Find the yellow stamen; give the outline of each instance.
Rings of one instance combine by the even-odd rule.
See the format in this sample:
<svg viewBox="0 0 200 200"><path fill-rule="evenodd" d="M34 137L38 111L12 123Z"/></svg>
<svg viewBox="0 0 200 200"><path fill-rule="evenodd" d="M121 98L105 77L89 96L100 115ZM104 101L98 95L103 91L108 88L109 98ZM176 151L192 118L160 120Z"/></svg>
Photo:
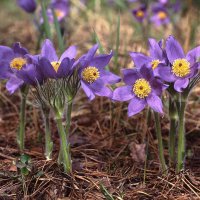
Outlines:
<svg viewBox="0 0 200 200"><path fill-rule="evenodd" d="M156 67L157 69L157 67L160 63L161 62L157 59L158 60L153 60L151 63L151 64L153 71Z"/></svg>
<svg viewBox="0 0 200 200"><path fill-rule="evenodd" d="M84 80L89 83L93 83L95 81L100 77L100 73L98 69L95 67L89 67L85 68L82 72L82 76L83 80Z"/></svg>
<svg viewBox="0 0 200 200"><path fill-rule="evenodd" d="M136 13L136 15L139 19L140 18L144 17L144 12L142 10L138 10Z"/></svg>
<svg viewBox="0 0 200 200"><path fill-rule="evenodd" d="M137 80L136 81L133 86L133 91L136 96L143 99L143 98L147 97L150 93L151 91L151 87L149 83L149 82L142 78Z"/></svg>
<svg viewBox="0 0 200 200"><path fill-rule="evenodd" d="M55 14L57 18L61 18L65 16L65 14L62 10L56 9L55 10Z"/></svg>
<svg viewBox="0 0 200 200"><path fill-rule="evenodd" d="M167 16L166 12L162 11L159 11L157 14L158 18L162 20L166 19L167 17Z"/></svg>
<svg viewBox="0 0 200 200"><path fill-rule="evenodd" d="M173 74L174 74L178 77L182 77L187 76L190 72L190 63L185 59L178 59L174 60L174 61L172 65L172 70Z"/></svg>
<svg viewBox="0 0 200 200"><path fill-rule="evenodd" d="M20 57L16 58L14 58L10 63L10 67L14 69L21 70L22 67L27 63L25 59Z"/></svg>
<svg viewBox="0 0 200 200"><path fill-rule="evenodd" d="M51 62L51 64L55 71L57 72L60 66L61 62L56 61L52 61L54 62Z"/></svg>

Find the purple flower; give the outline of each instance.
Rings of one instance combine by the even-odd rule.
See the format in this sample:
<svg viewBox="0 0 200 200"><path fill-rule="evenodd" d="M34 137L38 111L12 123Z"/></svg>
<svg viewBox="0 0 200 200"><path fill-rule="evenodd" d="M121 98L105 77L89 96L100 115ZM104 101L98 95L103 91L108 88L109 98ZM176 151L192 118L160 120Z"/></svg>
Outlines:
<svg viewBox="0 0 200 200"><path fill-rule="evenodd" d="M169 67L164 65L160 66L159 71L160 77L165 81L170 82L174 82L174 89L179 92L181 92L188 86L190 78L194 77L197 73L199 65L197 61L197 59L200 55L200 46L197 47L191 50L185 55L183 50L181 46L178 41L175 40L173 36L169 36L166 42L166 53L170 63Z"/></svg>
<svg viewBox="0 0 200 200"><path fill-rule="evenodd" d="M168 13L164 6L156 5L152 8L153 15L150 20L157 26L164 25L164 24L168 24L170 21Z"/></svg>
<svg viewBox="0 0 200 200"><path fill-rule="evenodd" d="M144 65L139 69L124 69L123 72L124 77L123 80L124 81L126 85L118 88L114 90L112 99L114 100L121 101L126 101L130 100L130 102L128 106L128 116L131 116L136 114L143 110L148 104L154 111L161 113L163 113L162 106L163 108L162 102L159 96L161 95L163 89L162 82L154 77L152 69L149 68Z"/></svg>
<svg viewBox="0 0 200 200"><path fill-rule="evenodd" d="M139 8L132 10L132 13L135 18L138 22L143 22L143 21L147 16L147 9L146 5L141 5Z"/></svg>
<svg viewBox="0 0 200 200"><path fill-rule="evenodd" d="M33 13L36 9L37 5L35 0L17 0L17 4L25 11L29 13Z"/></svg>
<svg viewBox="0 0 200 200"><path fill-rule="evenodd" d="M35 65L34 64L28 55L28 51L24 48L20 46L20 43L15 43L12 48L11 48L4 46L0 46L0 62L1 68L0 75L0 79L7 79L6 87L8 91L12 94L13 93L20 87L24 84L33 84L36 80L41 81L39 74L36 71ZM30 77L25 77L24 75L25 71L29 71L31 72L28 76Z"/></svg>
<svg viewBox="0 0 200 200"><path fill-rule="evenodd" d="M41 53L41 57L39 61L39 64L42 75L43 73L44 78L63 78L67 76L72 72L75 60L76 52L76 48L75 46L71 46L62 54L60 58L58 58L54 47L52 43L49 39L46 39L43 44L42 46Z"/></svg>
<svg viewBox="0 0 200 200"><path fill-rule="evenodd" d="M149 39L149 50L150 56L147 56L141 53L133 52L130 53L130 55L133 61L136 66L136 68L141 68L144 64L148 67L153 69L154 76L159 76L158 69L159 71L159 64L162 64L160 63L167 65L167 61L165 53L162 48L162 41L158 42L154 39Z"/></svg>
<svg viewBox="0 0 200 200"><path fill-rule="evenodd" d="M114 84L120 81L120 77L119 77L108 71L104 69L106 65L108 65L109 62L113 55L113 53L107 54L109 55L106 54L95 56L95 54L98 48L98 45L96 44L89 50L87 54L83 55L79 60L79 66L80 64L79 72L79 76L81 80L81 86L84 91L90 100L93 100L95 97L95 95L101 96L112 97L112 90L105 85L109 84Z"/></svg>

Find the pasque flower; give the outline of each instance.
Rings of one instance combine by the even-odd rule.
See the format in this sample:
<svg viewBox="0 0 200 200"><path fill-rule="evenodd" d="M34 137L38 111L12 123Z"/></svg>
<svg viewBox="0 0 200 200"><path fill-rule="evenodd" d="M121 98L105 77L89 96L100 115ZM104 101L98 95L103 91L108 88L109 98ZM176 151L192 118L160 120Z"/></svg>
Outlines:
<svg viewBox="0 0 200 200"><path fill-rule="evenodd" d="M185 55L183 50L181 46L178 41L177 42L173 36L169 36L166 42L166 51L167 57L170 63L170 65L166 66L164 64L160 64L159 73L161 78L165 81L170 82L174 82L174 89L179 92L181 92L188 86L190 79L196 75L198 70L199 65L199 61L198 63L197 60L200 55L200 46L197 47L191 50Z"/></svg>
<svg viewBox="0 0 200 200"><path fill-rule="evenodd" d="M17 0L17 4L25 11L29 13L33 13L36 9L37 6L36 1L37 0Z"/></svg>
<svg viewBox="0 0 200 200"><path fill-rule="evenodd" d="M0 74L0 79L8 79L6 86L7 90L12 94L13 93L20 87L24 84L34 84L37 79L41 83L42 79L36 68L35 62L37 61L36 56L34 56L28 55L28 50L22 47L21 47L20 43L15 43L12 48L4 46L0 46L0 63L1 67Z"/></svg>
<svg viewBox="0 0 200 200"><path fill-rule="evenodd" d="M167 65L167 60L165 52L162 48L162 42L157 42L156 40L151 38L151 39L147 40L149 41L149 50L150 56L147 56L141 53L133 52L130 53L130 55L136 67L137 68L141 68L144 64L148 67L153 69L153 72L155 76L159 76L158 69L159 71L159 64L163 63L163 64Z"/></svg>
<svg viewBox="0 0 200 200"><path fill-rule="evenodd" d="M41 53L41 57L39 61L39 64L41 72L44 78L55 78L55 79L59 78L63 78L70 74L72 72L75 61L76 52L76 48L75 46L71 46L62 54L60 58L57 57L56 51L52 43L49 39L46 39L43 44L42 46Z"/></svg>
<svg viewBox="0 0 200 200"><path fill-rule="evenodd" d="M153 6L152 9L153 15L150 19L152 23L153 22L156 26L165 25L163 24L168 24L170 21L170 19L167 11L165 7L163 6L165 5L158 5L160 4Z"/></svg>
<svg viewBox="0 0 200 200"><path fill-rule="evenodd" d="M143 22L143 21L147 16L147 9L146 5L141 5L139 8L132 10L132 13L135 18L138 22Z"/></svg>
<svg viewBox="0 0 200 200"><path fill-rule="evenodd" d="M106 65L108 65L113 55L112 51L109 55L106 54L95 56L95 54L98 48L98 45L96 44L89 50L87 54L83 55L79 60L79 76L81 80L81 86L84 91L90 100L93 100L95 97L95 95L102 96L112 97L112 90L106 86L108 84L112 84L116 83L120 81L120 77L117 76L107 70L104 69Z"/></svg>
<svg viewBox="0 0 200 200"><path fill-rule="evenodd" d="M148 104L154 111L161 113L163 113L162 107L162 102L159 96L161 95L163 89L162 82L154 77L152 69L148 68L148 67L144 65L139 69L124 69L123 72L124 78L123 76L123 81L124 81L126 85L118 88L114 90L112 99L118 101L126 101L130 100L130 102L128 106L128 116L131 116L136 114L143 110Z"/></svg>

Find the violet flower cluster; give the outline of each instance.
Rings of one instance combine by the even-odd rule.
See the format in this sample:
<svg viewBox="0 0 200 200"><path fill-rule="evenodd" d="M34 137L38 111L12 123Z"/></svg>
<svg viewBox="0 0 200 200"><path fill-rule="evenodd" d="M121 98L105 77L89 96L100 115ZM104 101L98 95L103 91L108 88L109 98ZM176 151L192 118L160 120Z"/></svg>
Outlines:
<svg viewBox="0 0 200 200"><path fill-rule="evenodd" d="M180 1L178 0L172 3L170 0L159 0L155 1L148 1L148 5L147 3L141 1L139 6L131 11L134 17L138 22L142 23L145 21L150 22L157 26L168 24L170 21L170 16L173 14L175 14L180 11L181 5Z"/></svg>
<svg viewBox="0 0 200 200"><path fill-rule="evenodd" d="M51 0L51 1L47 8L46 12L48 19L50 23L53 23L53 18L54 20L52 9L54 10L55 14L56 15L59 22L63 21L63 20L69 13L70 8L70 4L69 0ZM24 10L24 11L28 13L32 13L36 12L37 7L40 7L37 4L36 0L17 0L17 2L18 6ZM43 23L43 19L41 18L40 22ZM41 13L41 8L38 9L40 10L39 12Z"/></svg>
<svg viewBox="0 0 200 200"><path fill-rule="evenodd" d="M173 86L175 91L179 93L183 92L189 86L193 79L198 75L198 71L200 66L200 62L197 60L200 56L200 46L197 47L190 51L185 55L183 50L181 46L177 40L173 36L169 36L166 41L166 46L164 49L161 41L157 42L153 39L149 39L149 56L136 52L131 52L130 55L135 65L134 69L125 69L122 71L123 75L123 79L125 86L118 87L113 93L113 100L120 101L130 101L128 108L128 115L130 116L134 115L138 113L144 109L146 105L149 105L153 110L162 114L163 112L163 107L161 97L163 90L167 89L169 85Z"/></svg>

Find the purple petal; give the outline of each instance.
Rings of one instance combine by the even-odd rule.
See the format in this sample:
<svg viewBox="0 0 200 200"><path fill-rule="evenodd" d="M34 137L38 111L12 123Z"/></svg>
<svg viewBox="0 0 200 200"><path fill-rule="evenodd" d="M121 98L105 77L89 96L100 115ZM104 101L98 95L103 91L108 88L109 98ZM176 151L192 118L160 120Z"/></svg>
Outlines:
<svg viewBox="0 0 200 200"><path fill-rule="evenodd" d="M49 61L50 60L48 60L44 57L42 57L39 61L39 69L45 78L55 78L56 76L56 72Z"/></svg>
<svg viewBox="0 0 200 200"><path fill-rule="evenodd" d="M163 90L163 82L162 84L161 80L157 79L153 79L150 83L153 91L155 91L153 92L157 94L156 95L160 96Z"/></svg>
<svg viewBox="0 0 200 200"><path fill-rule="evenodd" d="M4 59L0 60L0 79L6 79L10 77L10 75L14 74L13 73L10 68L10 63L6 60L2 60Z"/></svg>
<svg viewBox="0 0 200 200"><path fill-rule="evenodd" d="M108 54L102 55L101 55L94 57L91 61L89 65L92 66L94 66L100 68L104 68L109 63L111 58L112 58L113 54L112 50L111 53L107 55Z"/></svg>
<svg viewBox="0 0 200 200"><path fill-rule="evenodd" d="M2 59L6 60L10 62L11 60L12 58L13 60L14 54L14 53L12 49L6 46L0 46L0 59Z"/></svg>
<svg viewBox="0 0 200 200"><path fill-rule="evenodd" d="M133 85L137 79L141 78L140 77L137 71L138 70L132 69L123 69L122 71L124 78L123 76L123 81L128 85Z"/></svg>
<svg viewBox="0 0 200 200"><path fill-rule="evenodd" d="M159 44L155 39L150 38L148 41L149 41L149 49L150 55L153 59L157 59L161 61L162 59L163 61L163 52Z"/></svg>
<svg viewBox="0 0 200 200"><path fill-rule="evenodd" d="M95 44L88 52L86 55L82 56L82 58L80 58L80 64L83 66L81 67L85 67L88 66L90 62L93 58L99 46L98 44Z"/></svg>
<svg viewBox="0 0 200 200"><path fill-rule="evenodd" d="M22 82L24 81L20 79L14 75L12 75L9 80L8 80L6 84L6 89L10 92L8 93L13 94L16 90L22 86L24 82Z"/></svg>
<svg viewBox="0 0 200 200"><path fill-rule="evenodd" d="M47 39L43 42L41 52L41 56L47 58L50 62L57 61L58 61L58 58L54 47L52 43L49 39Z"/></svg>
<svg viewBox="0 0 200 200"><path fill-rule="evenodd" d="M21 47L21 45L18 41L17 43L14 43L13 46L13 50L17 57L18 56L23 56L27 54L28 54L28 50L25 48Z"/></svg>
<svg viewBox="0 0 200 200"><path fill-rule="evenodd" d="M70 73L72 69L72 67L74 63L74 59L70 59L66 57L66 58L63 59L58 69L56 76L57 78L61 78L65 77L70 74Z"/></svg>
<svg viewBox="0 0 200 200"><path fill-rule="evenodd" d="M174 85L174 89L178 92L182 92L184 88L185 89L188 85L189 83L189 79L187 78L182 78L184 79L179 79L175 81Z"/></svg>
<svg viewBox="0 0 200 200"><path fill-rule="evenodd" d="M146 98L147 102L148 105L156 112L162 113L163 115L163 105L161 99L155 94L153 93L151 94Z"/></svg>
<svg viewBox="0 0 200 200"><path fill-rule="evenodd" d="M88 86L89 85L86 85L82 80L81 82L81 86L85 93L91 101L92 100L96 97L95 96L93 92Z"/></svg>
<svg viewBox="0 0 200 200"><path fill-rule="evenodd" d="M132 86L122 86L114 90L112 99L118 101L127 101L133 98L134 96L134 95L132 91Z"/></svg>
<svg viewBox="0 0 200 200"><path fill-rule="evenodd" d="M129 117L136 114L140 112L145 108L146 104L147 104L145 99L140 99L136 97L134 98L133 98L130 102L128 106L128 115Z"/></svg>
<svg viewBox="0 0 200 200"><path fill-rule="evenodd" d="M63 59L67 57L71 59L75 58L76 56L77 51L76 46L70 46L61 56L59 61L61 62Z"/></svg>
<svg viewBox="0 0 200 200"><path fill-rule="evenodd" d="M106 70L101 70L100 73L101 78L104 82L105 83L109 84L113 84L117 83L121 81L121 78L118 76Z"/></svg>
<svg viewBox="0 0 200 200"><path fill-rule="evenodd" d="M175 40L173 36L169 36L166 42L166 50L167 56L171 64L172 62L173 64L174 60L182 58L185 58L185 55L183 50L181 46L177 40Z"/></svg>
<svg viewBox="0 0 200 200"><path fill-rule="evenodd" d="M104 86L104 82L100 79L97 79L97 80L90 84L89 86L93 91L94 92L100 92L101 91L103 86Z"/></svg>
<svg viewBox="0 0 200 200"><path fill-rule="evenodd" d="M29 13L33 13L36 9L37 5L35 0L17 0L18 5L25 11Z"/></svg>
<svg viewBox="0 0 200 200"><path fill-rule="evenodd" d="M153 60L149 57L144 55L145 54L134 52L130 52L130 55L136 67L140 68L141 67L145 64L146 64L152 61Z"/></svg>
<svg viewBox="0 0 200 200"><path fill-rule="evenodd" d="M113 94L113 91L109 88L105 86L102 86L100 91L96 91L98 92L95 91L96 96L97 95L100 96L109 97L107 98L112 98Z"/></svg>
<svg viewBox="0 0 200 200"><path fill-rule="evenodd" d="M175 75L173 75L172 71L171 73L171 69L170 67L166 67L166 66L161 64L158 66L158 70L159 76L162 80L169 82L173 82L177 79Z"/></svg>
<svg viewBox="0 0 200 200"><path fill-rule="evenodd" d="M191 64L192 65L195 63L200 56L200 46L197 47L191 50L187 53L186 58Z"/></svg>
<svg viewBox="0 0 200 200"><path fill-rule="evenodd" d="M144 79L145 78L147 81L151 81L154 77L153 70L152 69L145 66L142 66L140 69L140 73Z"/></svg>

